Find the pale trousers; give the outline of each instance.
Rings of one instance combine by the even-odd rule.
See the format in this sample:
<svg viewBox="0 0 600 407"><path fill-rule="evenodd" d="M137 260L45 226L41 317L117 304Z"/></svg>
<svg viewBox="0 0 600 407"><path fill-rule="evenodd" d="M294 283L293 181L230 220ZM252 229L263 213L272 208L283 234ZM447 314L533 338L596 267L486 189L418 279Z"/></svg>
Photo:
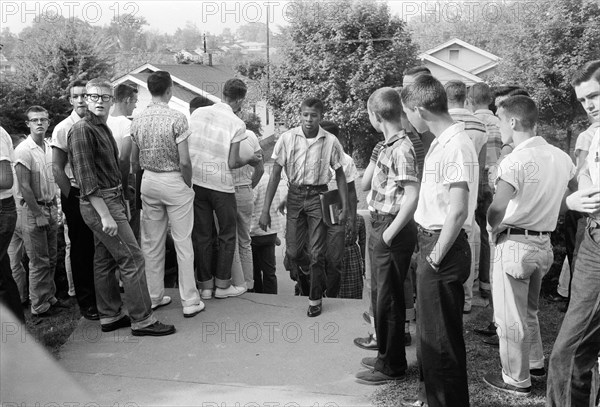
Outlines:
<svg viewBox="0 0 600 407"><path fill-rule="evenodd" d="M16 204L17 212L17 219L16 226L7 251L7 255L9 256L13 279L14 279L18 289L21 302L24 303L29 299L27 280L27 272L24 267L22 261L25 252L22 229L22 217L23 210L21 204Z"/></svg>
<svg viewBox="0 0 600 407"><path fill-rule="evenodd" d="M547 273L553 261L553 254L549 235L536 236L514 235L508 236L504 234L498 238L494 259L492 292L494 305L494 317L499 338L499 349L502 367L502 376L505 383L522 388L531 387L530 369L544 368L544 358L538 317L539 297L543 275Z"/></svg>
<svg viewBox="0 0 600 407"><path fill-rule="evenodd" d="M180 172L170 172L158 173L145 170L142 181L141 194L143 213L141 220L141 247L145 260L146 277L152 305L156 306L161 302L164 296L164 271L166 246L165 245L169 223L177 255L179 288L182 306L200 305L200 298L196 285L194 273L194 254L191 237L194 220L193 203L195 195L193 189L186 185Z"/></svg>
<svg viewBox="0 0 600 407"><path fill-rule="evenodd" d="M232 264L232 285L239 286L245 285L249 289L254 289L254 283L253 264L252 253L250 231L254 206L254 198L253 191L250 185L235 186L235 194L237 206L237 244L235 247L234 260Z"/></svg>
<svg viewBox="0 0 600 407"><path fill-rule="evenodd" d="M473 284L479 273L480 253L481 240L480 233L480 227L474 219L471 230L468 234L468 240L471 251L471 265L469 277L463 285L465 295L464 310L470 311L472 306L473 292Z"/></svg>

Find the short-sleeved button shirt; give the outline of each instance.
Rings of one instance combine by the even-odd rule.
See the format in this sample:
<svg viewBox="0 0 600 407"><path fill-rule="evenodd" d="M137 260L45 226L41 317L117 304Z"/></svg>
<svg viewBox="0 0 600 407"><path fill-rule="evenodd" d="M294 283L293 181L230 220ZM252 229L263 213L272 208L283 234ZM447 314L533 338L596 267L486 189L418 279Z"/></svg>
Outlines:
<svg viewBox="0 0 600 407"><path fill-rule="evenodd" d="M131 137L131 127L132 121L124 116L109 116L107 120L107 125L111 131L112 135L115 140L119 154L120 154L124 140Z"/></svg>
<svg viewBox="0 0 600 407"><path fill-rule="evenodd" d="M242 166L244 167L233 169L232 172L233 182L234 186L252 185L252 177L254 173L254 167L248 165ZM247 137L242 143L249 143L255 153L261 150L260 144L258 138L254 132L247 129L245 133Z"/></svg>
<svg viewBox="0 0 600 407"><path fill-rule="evenodd" d="M15 167L20 164L30 171L31 175L30 179L31 183L31 188L37 201L51 202L56 195L56 186L53 175L52 166L52 149L49 142L45 138L43 142L45 150L36 143L30 134L15 150ZM21 184L17 189L16 200L22 199Z"/></svg>
<svg viewBox="0 0 600 407"><path fill-rule="evenodd" d="M600 122L595 122L588 127L585 131L581 132L577 138L576 143L575 150L585 151L589 151L590 146L593 138L596 132L600 127Z"/></svg>
<svg viewBox="0 0 600 407"><path fill-rule="evenodd" d="M591 141L590 146L589 153L586 159L590 177L593 185L596 186L600 186L600 129L598 129L595 134ZM600 214L597 213L592 216L598 221L600 222Z"/></svg>
<svg viewBox="0 0 600 407"><path fill-rule="evenodd" d="M0 161L8 161L11 165L12 169L12 164L15 160L14 152L11 138L9 134L0 126ZM13 195L13 191L11 187L7 189L0 189L0 199L8 198ZM13 184L16 184L17 182L13 174Z"/></svg>
<svg viewBox="0 0 600 407"><path fill-rule="evenodd" d="M74 124L82 119L73 109L70 115L54 127L52 135L51 147L59 149L68 154L68 134ZM78 188L78 184L74 176L71 165L68 162L65 168L65 173L69 179L71 186Z"/></svg>
<svg viewBox="0 0 600 407"><path fill-rule="evenodd" d="M487 147L486 164L486 168L492 168L496 165L501 152L502 144L501 136L499 128L499 118L493 114L489 109L479 109L474 112L475 116L484 123L488 138L486 146Z"/></svg>

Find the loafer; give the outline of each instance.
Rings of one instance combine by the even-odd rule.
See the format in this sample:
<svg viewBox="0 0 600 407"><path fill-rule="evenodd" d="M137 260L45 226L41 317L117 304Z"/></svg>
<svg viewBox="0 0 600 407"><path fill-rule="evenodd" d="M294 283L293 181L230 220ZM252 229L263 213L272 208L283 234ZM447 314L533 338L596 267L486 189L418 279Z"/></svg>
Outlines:
<svg viewBox="0 0 600 407"><path fill-rule="evenodd" d="M247 288L245 287L230 285L231 286L226 289L216 288L215 293L215 298L223 299L226 298L239 296L243 294L247 291Z"/></svg>
<svg viewBox="0 0 600 407"><path fill-rule="evenodd" d="M172 334L176 331L174 326L170 325L164 324L158 321L153 324L139 329L132 329L131 332L133 336L164 336Z"/></svg>
<svg viewBox="0 0 600 407"><path fill-rule="evenodd" d="M401 405L405 407L426 407L428 406L426 402L422 401L417 398L412 398L406 397L401 401Z"/></svg>
<svg viewBox="0 0 600 407"><path fill-rule="evenodd" d="M499 339L498 335L494 335L483 339L482 342L490 346L497 347L499 347Z"/></svg>
<svg viewBox="0 0 600 407"><path fill-rule="evenodd" d="M208 300L212 299L213 294L213 290L211 289L202 289L200 295L202 300Z"/></svg>
<svg viewBox="0 0 600 407"><path fill-rule="evenodd" d="M483 377L483 381L490 386L495 389L503 392L518 396L529 396L531 392L531 386L523 388L518 387L505 383L502 378L499 374L488 374Z"/></svg>
<svg viewBox="0 0 600 407"><path fill-rule="evenodd" d="M494 322L490 322L490 324L484 328L476 328L475 327L474 332L480 335L487 336L492 336L496 335L496 327Z"/></svg>
<svg viewBox="0 0 600 407"><path fill-rule="evenodd" d="M130 316L125 315L120 319L111 323L105 324L101 324L101 328L102 332L111 332L121 328L130 327L131 325L131 321L129 317Z"/></svg>
<svg viewBox="0 0 600 407"><path fill-rule="evenodd" d="M163 297L159 303L151 306L152 310L155 310L163 306L165 306L171 303L171 297L169 296L163 296Z"/></svg>
<svg viewBox="0 0 600 407"><path fill-rule="evenodd" d="M355 338L354 340L354 344L360 348L367 350L373 350L377 351L378 350L378 346L377 341L373 334L369 334L369 336L365 338Z"/></svg>
<svg viewBox="0 0 600 407"><path fill-rule="evenodd" d="M370 315L366 310L362 315L364 320L369 324L371 324L371 320Z"/></svg>
<svg viewBox="0 0 600 407"><path fill-rule="evenodd" d="M545 368L539 368L535 369L530 369L530 375L534 377L542 377L546 375L546 371Z"/></svg>
<svg viewBox="0 0 600 407"><path fill-rule="evenodd" d="M379 385L391 383L395 383L403 381L406 379L406 375L398 376L389 376L383 373L376 370L368 370L366 371L362 371L356 374L356 378L358 383L370 385Z"/></svg>
<svg viewBox="0 0 600 407"><path fill-rule="evenodd" d="M67 309L71 308L71 304L67 301L66 301L58 299L57 300L53 305L52 303L51 307Z"/></svg>
<svg viewBox="0 0 600 407"><path fill-rule="evenodd" d="M100 319L99 314L96 308L94 307L88 307L87 309L81 310L80 311L81 315L86 319L91 320L98 320Z"/></svg>
<svg viewBox="0 0 600 407"><path fill-rule="evenodd" d="M366 357L361 360L361 364L362 366L372 370L376 369L375 368L375 364L377 360L377 357Z"/></svg>
<svg viewBox="0 0 600 407"><path fill-rule="evenodd" d="M307 313L308 318L309 317L315 317L321 314L322 310L322 305L320 304L316 305L309 305Z"/></svg>
<svg viewBox="0 0 600 407"><path fill-rule="evenodd" d="M404 347L411 346L412 342L412 338L410 333L409 332L405 332L404 335Z"/></svg>
<svg viewBox="0 0 600 407"><path fill-rule="evenodd" d="M193 317L198 314L205 309L205 304L201 301L200 304L189 306L187 306L183 307L183 315L185 318L189 318Z"/></svg>

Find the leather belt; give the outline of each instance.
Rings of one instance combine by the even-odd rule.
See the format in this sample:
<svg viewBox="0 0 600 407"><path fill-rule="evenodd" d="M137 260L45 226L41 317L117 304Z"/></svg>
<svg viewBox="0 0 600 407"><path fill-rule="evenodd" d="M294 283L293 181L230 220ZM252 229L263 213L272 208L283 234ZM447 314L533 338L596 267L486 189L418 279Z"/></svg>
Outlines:
<svg viewBox="0 0 600 407"><path fill-rule="evenodd" d="M538 236L549 235L553 232L547 231L535 231L519 228L510 227L500 233L499 235L505 234L514 235L523 235L530 236L528 235Z"/></svg>

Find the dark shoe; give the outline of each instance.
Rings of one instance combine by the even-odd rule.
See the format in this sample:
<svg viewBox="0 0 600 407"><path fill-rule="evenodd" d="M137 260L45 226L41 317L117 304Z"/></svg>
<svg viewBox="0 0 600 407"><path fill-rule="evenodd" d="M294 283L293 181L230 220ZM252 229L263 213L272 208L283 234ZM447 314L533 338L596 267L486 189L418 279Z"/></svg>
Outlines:
<svg viewBox="0 0 600 407"><path fill-rule="evenodd" d="M374 370L376 361L377 361L377 357L366 357L361 360L361 364L362 366L372 370Z"/></svg>
<svg viewBox="0 0 600 407"><path fill-rule="evenodd" d="M531 392L531 386L524 388L517 387L509 384L505 383L500 375L496 374L488 374L484 376L483 381L489 385L497 390L505 392L513 395L520 396L529 396Z"/></svg>
<svg viewBox="0 0 600 407"><path fill-rule="evenodd" d="M548 296L548 300L552 302L565 302L569 299L566 297L564 297L556 292L557 293L552 294Z"/></svg>
<svg viewBox="0 0 600 407"><path fill-rule="evenodd" d="M133 336L164 336L172 334L176 331L174 326L161 323L158 321L153 324L139 329L132 329L131 331Z"/></svg>
<svg viewBox="0 0 600 407"><path fill-rule="evenodd" d="M487 327L483 328L475 328L474 331L475 333L486 336L492 336L496 335L496 327L494 322L490 322L490 323Z"/></svg>
<svg viewBox="0 0 600 407"><path fill-rule="evenodd" d="M59 299L57 299L57 301L53 304L51 306L56 308L60 308L67 309L71 308L71 304L67 301Z"/></svg>
<svg viewBox="0 0 600 407"><path fill-rule="evenodd" d="M407 407L428 407L427 403L422 401L417 398L412 398L406 397L401 401L401 405Z"/></svg>
<svg viewBox="0 0 600 407"><path fill-rule="evenodd" d="M542 377L546 375L546 371L545 368L539 368L535 369L530 369L530 375L536 377Z"/></svg>
<svg viewBox="0 0 600 407"><path fill-rule="evenodd" d="M130 318L126 315L123 316L123 317L118 320L111 323L105 324L101 324L101 328L102 332L111 332L121 328L129 327L131 326L131 322Z"/></svg>
<svg viewBox="0 0 600 407"><path fill-rule="evenodd" d="M364 320L369 324L371 324L371 321L369 312L365 311L362 315Z"/></svg>
<svg viewBox="0 0 600 407"><path fill-rule="evenodd" d="M355 338L354 340L354 344L360 348L367 350L373 350L377 351L378 350L378 346L377 341L373 336L372 334L369 334L369 336L365 338Z"/></svg>
<svg viewBox="0 0 600 407"><path fill-rule="evenodd" d="M376 370L369 370L365 371L362 371L356 374L357 383L358 382L362 384L373 385L380 385L384 384L404 381L407 377L405 375L399 376L389 376L383 373Z"/></svg>
<svg viewBox="0 0 600 407"><path fill-rule="evenodd" d="M91 320L100 320L99 315L97 309L94 307L88 307L87 309L81 310L80 308L80 312L82 316L86 319Z"/></svg>
<svg viewBox="0 0 600 407"><path fill-rule="evenodd" d="M32 316L38 318L44 318L54 316L60 313L60 309L56 308L51 306L48 310L42 313L40 313L36 314L32 313Z"/></svg>
<svg viewBox="0 0 600 407"><path fill-rule="evenodd" d="M322 305L320 304L316 305L309 305L307 313L308 318L309 317L315 317L321 314L322 310Z"/></svg>
<svg viewBox="0 0 600 407"><path fill-rule="evenodd" d="M482 342L488 345L495 347L499 347L499 339L498 335L494 335L483 339Z"/></svg>
<svg viewBox="0 0 600 407"><path fill-rule="evenodd" d="M412 338L410 333L409 332L405 332L404 335L404 347L411 346L412 342Z"/></svg>
<svg viewBox="0 0 600 407"><path fill-rule="evenodd" d="M564 302L559 305L559 311L562 313L566 313L566 312L568 308L569 302Z"/></svg>

